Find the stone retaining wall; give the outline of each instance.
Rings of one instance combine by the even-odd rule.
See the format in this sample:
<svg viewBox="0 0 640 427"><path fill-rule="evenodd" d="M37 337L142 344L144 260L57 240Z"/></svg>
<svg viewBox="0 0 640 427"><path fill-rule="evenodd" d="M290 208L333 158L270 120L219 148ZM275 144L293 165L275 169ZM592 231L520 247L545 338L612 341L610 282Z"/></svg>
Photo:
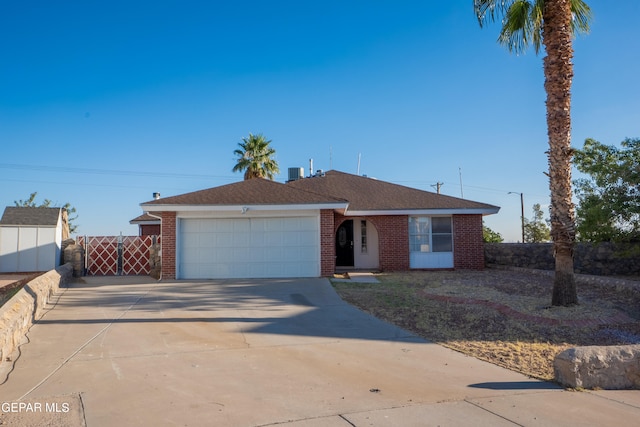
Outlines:
<svg viewBox="0 0 640 427"><path fill-rule="evenodd" d="M640 245L622 244L617 244L605 242L600 244L582 243L576 244L574 255L574 272L582 274L609 276L635 276L640 275ZM545 270L554 270L555 263L553 255L553 245L549 243L485 243L485 260L486 264L500 265Z"/></svg>
<svg viewBox="0 0 640 427"><path fill-rule="evenodd" d="M68 263L37 277L29 282L15 295L0 308L0 373L8 365L12 365L13 354L20 344L31 325L43 315L43 311L53 295L72 277L73 269L72 265Z"/></svg>
<svg viewBox="0 0 640 427"><path fill-rule="evenodd" d="M67 243L63 252L63 260L65 264L69 262L72 266L73 272L73 277L79 277L83 276L85 272L84 269L85 260L84 257L84 250L83 246L78 244L73 240L70 239Z"/></svg>
<svg viewBox="0 0 640 427"><path fill-rule="evenodd" d="M150 247L149 256L150 272L150 276L156 279L160 279L161 275L161 243L155 243Z"/></svg>

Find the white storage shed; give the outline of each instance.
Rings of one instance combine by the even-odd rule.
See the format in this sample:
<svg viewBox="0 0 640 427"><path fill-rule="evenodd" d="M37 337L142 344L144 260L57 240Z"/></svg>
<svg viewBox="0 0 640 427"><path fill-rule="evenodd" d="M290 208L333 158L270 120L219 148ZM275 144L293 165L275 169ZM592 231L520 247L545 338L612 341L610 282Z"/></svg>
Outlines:
<svg viewBox="0 0 640 427"><path fill-rule="evenodd" d="M28 272L47 271L58 267L61 263L61 251L62 241L69 237L68 226L66 215L66 211L62 208L24 207L6 207L0 222L0 272Z"/></svg>

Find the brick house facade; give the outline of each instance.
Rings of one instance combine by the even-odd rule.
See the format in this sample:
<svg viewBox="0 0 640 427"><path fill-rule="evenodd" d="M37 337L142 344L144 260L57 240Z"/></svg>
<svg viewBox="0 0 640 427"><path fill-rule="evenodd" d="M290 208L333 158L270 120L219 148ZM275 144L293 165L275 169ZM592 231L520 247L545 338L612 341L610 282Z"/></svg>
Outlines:
<svg viewBox="0 0 640 427"><path fill-rule="evenodd" d="M454 269L466 269L479 270L484 268L484 245L482 235L482 215L453 215L453 221L454 243Z"/></svg>
<svg viewBox="0 0 640 427"><path fill-rule="evenodd" d="M134 225L138 225L139 231L139 236L149 236L160 235L161 220L157 217L154 217L146 213L129 221L130 224Z"/></svg>
<svg viewBox="0 0 640 427"><path fill-rule="evenodd" d="M242 265L216 265L234 275L268 274L277 275L277 271L285 271L286 277L295 277L298 271L305 276L331 276L336 269L338 233L343 224L350 222L355 232L350 245L359 249L357 238L364 252L367 240L369 261L366 268L384 271L401 271L413 269L484 269L482 230L482 216L498 212L498 207L442 195L330 170L326 175L281 184L265 180L251 180L149 202L142 204L143 210L161 218L162 279L223 277L223 273L194 273L187 268L187 253L198 254L211 253L212 259L234 253L246 254L248 267L244 271ZM216 252L216 245L205 242L203 249L185 248L191 241L229 237L233 230L241 230L244 224L262 224L266 221L273 225L281 224L289 242L300 246L288 248L281 242L259 254L258 248L234 247ZM295 265L290 265L288 270L278 270L276 265L265 265L264 257L280 262L292 264L290 257L302 257L302 253L308 254L299 263L310 266L306 270L297 270ZM188 227L201 227L204 234L182 235ZM220 224L232 224L232 228L217 236ZM201 271L214 271L206 263L207 255L202 262ZM279 234L260 234L261 238L277 239ZM312 227L307 231L296 231L287 227ZM247 241L247 233L238 236L238 242ZM351 268L359 268L357 256ZM309 241L301 242L301 236L307 236ZM308 246L315 241L316 249ZM279 253L288 254L275 258Z"/></svg>

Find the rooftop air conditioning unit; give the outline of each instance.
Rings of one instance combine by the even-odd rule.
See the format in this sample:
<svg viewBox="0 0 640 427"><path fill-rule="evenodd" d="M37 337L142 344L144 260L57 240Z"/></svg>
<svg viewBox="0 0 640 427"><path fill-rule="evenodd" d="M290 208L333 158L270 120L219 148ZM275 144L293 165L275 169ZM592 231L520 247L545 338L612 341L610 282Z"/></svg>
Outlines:
<svg viewBox="0 0 640 427"><path fill-rule="evenodd" d="M295 181L299 179L304 178L304 168L300 167L295 167L291 168L288 168L288 181Z"/></svg>

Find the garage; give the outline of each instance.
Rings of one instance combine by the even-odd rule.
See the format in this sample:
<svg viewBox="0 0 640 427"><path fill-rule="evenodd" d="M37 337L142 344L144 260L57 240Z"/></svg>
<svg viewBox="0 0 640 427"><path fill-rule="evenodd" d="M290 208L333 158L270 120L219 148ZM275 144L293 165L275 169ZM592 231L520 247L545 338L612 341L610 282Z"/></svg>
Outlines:
<svg viewBox="0 0 640 427"><path fill-rule="evenodd" d="M177 278L182 279L255 278L319 277L320 273L320 228L318 215L311 216L279 217L205 218L179 218L177 222L178 235L177 248Z"/></svg>
<svg viewBox="0 0 640 427"><path fill-rule="evenodd" d="M459 268L482 269L484 265L482 237L482 216L498 212L499 207L423 191L337 171L329 171L283 184L266 179L250 179L194 192L152 200L141 204L144 212L161 221L162 279L264 278L332 276L337 264L387 270L408 270L414 268ZM336 243L341 244L341 224L351 224L353 236L347 234L349 262L337 259Z"/></svg>

